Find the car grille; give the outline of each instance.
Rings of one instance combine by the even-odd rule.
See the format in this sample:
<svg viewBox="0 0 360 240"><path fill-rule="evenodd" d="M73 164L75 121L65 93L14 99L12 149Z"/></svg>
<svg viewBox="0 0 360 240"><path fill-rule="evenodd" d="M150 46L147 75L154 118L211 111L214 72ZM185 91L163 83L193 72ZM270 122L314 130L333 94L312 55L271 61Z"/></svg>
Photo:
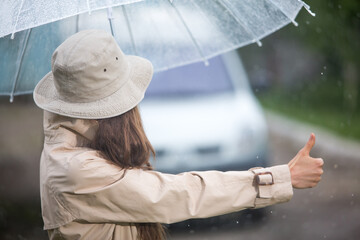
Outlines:
<svg viewBox="0 0 360 240"><path fill-rule="evenodd" d="M220 153L220 146L216 145L213 146L199 147L196 149L197 154L202 155L212 155Z"/></svg>
<svg viewBox="0 0 360 240"><path fill-rule="evenodd" d="M158 159L162 159L166 157L174 157L174 156L178 157L182 157L187 156L187 157L191 156L195 157L196 156L213 156L217 155L221 153L221 147L218 145L215 145L211 146L206 146L198 147L192 150L191 152L190 148L188 152L177 152L167 151L167 149L163 149L161 148L155 149L156 157Z"/></svg>
<svg viewBox="0 0 360 240"><path fill-rule="evenodd" d="M155 151L156 157L160 157L159 158L163 157L166 153L167 152L163 149L156 149Z"/></svg>

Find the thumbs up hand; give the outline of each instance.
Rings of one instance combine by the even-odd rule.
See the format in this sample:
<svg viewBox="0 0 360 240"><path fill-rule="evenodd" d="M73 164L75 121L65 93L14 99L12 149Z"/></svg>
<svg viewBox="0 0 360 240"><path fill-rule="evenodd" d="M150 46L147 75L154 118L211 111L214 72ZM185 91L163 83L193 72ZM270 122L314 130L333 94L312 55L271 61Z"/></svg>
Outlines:
<svg viewBox="0 0 360 240"><path fill-rule="evenodd" d="M319 158L313 158L309 155L311 150L315 143L315 135L312 133L309 140L306 144L288 164L290 170L291 176L292 186L295 188L301 188L299 189L315 187L321 179L321 175L324 173L322 168L324 163L323 159Z"/></svg>

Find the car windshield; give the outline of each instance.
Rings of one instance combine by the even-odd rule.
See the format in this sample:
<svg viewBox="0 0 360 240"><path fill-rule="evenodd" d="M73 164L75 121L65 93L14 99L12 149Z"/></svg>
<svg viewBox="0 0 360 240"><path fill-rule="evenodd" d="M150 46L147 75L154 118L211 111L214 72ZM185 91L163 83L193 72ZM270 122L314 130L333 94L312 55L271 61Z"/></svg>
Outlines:
<svg viewBox="0 0 360 240"><path fill-rule="evenodd" d="M205 64L201 62L192 64L185 66L172 69L154 74L154 76L146 92L146 98L159 97L167 97L188 96L212 94L219 93L228 92L233 90L233 85L221 57L216 57L209 60L209 66L205 66Z"/></svg>

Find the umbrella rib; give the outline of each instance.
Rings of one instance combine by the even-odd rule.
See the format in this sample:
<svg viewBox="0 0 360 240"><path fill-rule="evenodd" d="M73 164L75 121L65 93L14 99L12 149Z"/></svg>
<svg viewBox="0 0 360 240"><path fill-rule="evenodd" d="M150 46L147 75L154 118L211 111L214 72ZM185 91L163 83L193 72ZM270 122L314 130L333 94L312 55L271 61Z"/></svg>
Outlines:
<svg viewBox="0 0 360 240"><path fill-rule="evenodd" d="M200 55L203 60L204 63L207 67L209 64L209 63L207 59L204 55L198 43L188 27L185 22L181 14L177 8L173 3L173 1L169 0L168 1L168 2L173 8L178 16L180 20L187 32L195 46Z"/></svg>
<svg viewBox="0 0 360 240"><path fill-rule="evenodd" d="M77 33L79 30L79 15L76 15L76 21L75 32Z"/></svg>
<svg viewBox="0 0 360 240"><path fill-rule="evenodd" d="M89 0L87 0L88 13L91 14L92 10L91 9Z"/></svg>
<svg viewBox="0 0 360 240"><path fill-rule="evenodd" d="M24 0L22 0L20 6L16 19L13 29L11 36L11 39L14 39L14 36L16 29L20 14L23 6Z"/></svg>
<svg viewBox="0 0 360 240"><path fill-rule="evenodd" d="M268 0L271 4L281 11L293 24L294 26L298 26L298 23L287 14L287 13L283 11L283 9L279 7L276 3L271 0Z"/></svg>
<svg viewBox="0 0 360 240"><path fill-rule="evenodd" d="M107 9L107 13L110 26L110 28L112 36L114 36L113 25L112 20L113 18L112 13L112 9L111 7Z"/></svg>
<svg viewBox="0 0 360 240"><path fill-rule="evenodd" d="M127 13L127 12L124 5L122 5L122 9L124 17L125 17L126 23L130 37L133 50L134 50L135 55L139 55L138 54L135 43L132 30L131 27Z"/></svg>
<svg viewBox="0 0 360 240"><path fill-rule="evenodd" d="M308 12L310 15L315 16L316 16L316 14L310 10L310 6L303 1L302 0L298 0L298 3L299 1Z"/></svg>
<svg viewBox="0 0 360 240"><path fill-rule="evenodd" d="M15 80L13 84L11 93L10 94L10 102L13 102L15 90L16 90L16 86L19 78L19 73L22 65L23 59L25 52L26 49L28 44L28 40L32 29L28 29L27 31L26 29L26 34L24 43L20 54L20 58L15 75Z"/></svg>
<svg viewBox="0 0 360 240"><path fill-rule="evenodd" d="M262 45L261 41L257 38L256 38L254 33L253 33L251 29L250 29L242 23L242 21L236 16L232 10L232 9L236 9L232 6L231 2L230 4L227 0L217 0L218 3L230 13L230 14L245 30L253 39L252 41L257 43L257 44L260 48Z"/></svg>

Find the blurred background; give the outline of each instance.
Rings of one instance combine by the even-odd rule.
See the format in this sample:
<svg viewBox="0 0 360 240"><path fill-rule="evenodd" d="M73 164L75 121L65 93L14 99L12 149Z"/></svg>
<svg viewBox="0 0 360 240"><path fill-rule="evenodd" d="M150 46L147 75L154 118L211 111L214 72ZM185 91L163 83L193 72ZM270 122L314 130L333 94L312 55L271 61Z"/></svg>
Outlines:
<svg viewBox="0 0 360 240"><path fill-rule="evenodd" d="M358 239L360 235L360 210L359 206L360 186L360 81L359 65L360 33L360 1L336 0L321 1L309 0L312 9L316 14L315 18L302 9L297 19L298 27L290 25L262 40L263 46L251 45L238 50L248 78L244 77L240 81L246 84L241 87L240 95L249 94L251 108L241 111L244 120L252 114L260 123L255 121L249 128L256 128L251 134L246 130L239 132L240 136L255 136L256 129L263 129L260 139L267 143L260 146L250 145L255 149L253 155L246 160L252 160L254 166L260 164L273 165L287 163L306 142L311 132L317 135L317 143L312 152L313 157L322 157L325 161L325 172L321 183L314 189L295 191L293 200L288 203L266 208L261 212L246 212L216 218L206 221L188 221L179 226L170 227L170 239ZM11 104L7 96L0 98L0 239L46 239L47 235L42 229L41 211L40 206L38 169L43 140L42 125L42 111L35 106L30 95L16 97ZM171 157L166 158L166 149L160 148L161 141L147 129L158 155L157 167L161 168L161 159L182 159L182 153L177 152ZM208 157L214 154L222 154L219 148L212 143L207 147L198 145L197 152ZM151 121L146 111L155 105L148 106L152 99L148 95L142 107L145 123ZM195 166L199 169L216 168L223 170L242 169L246 170L245 166L229 166L224 169L203 162L205 167ZM186 105L186 101L177 95L176 101ZM228 66L228 57L221 57L224 66ZM240 111L241 105L234 105L233 112ZM155 76L153 83L159 82L162 76ZM230 80L234 74L227 72ZM164 164L164 171L170 171ZM248 81L250 88L245 87ZM234 117L242 118L235 113ZM196 68L202 68L201 63ZM217 65L210 63L210 67Z"/></svg>

